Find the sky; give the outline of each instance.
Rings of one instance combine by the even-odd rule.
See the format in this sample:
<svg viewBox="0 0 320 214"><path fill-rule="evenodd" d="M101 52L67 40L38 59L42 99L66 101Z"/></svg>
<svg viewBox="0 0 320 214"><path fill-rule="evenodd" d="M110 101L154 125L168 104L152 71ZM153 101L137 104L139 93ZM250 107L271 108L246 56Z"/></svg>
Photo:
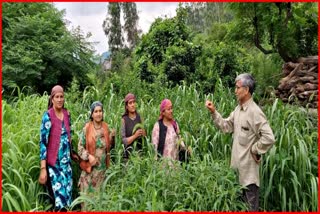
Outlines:
<svg viewBox="0 0 320 214"><path fill-rule="evenodd" d="M60 10L65 9L66 13L64 18L69 21L68 28L77 27L78 25L85 35L89 32L93 33L89 42L98 42L94 45L97 54L101 54L108 50L107 38L103 31L102 26L103 22L107 14L107 10L108 2L55 2L54 4L56 8ZM179 3L177 2L136 2L139 18L139 26L143 33L147 33L150 26L156 18L161 17L173 17L177 14L175 11Z"/></svg>

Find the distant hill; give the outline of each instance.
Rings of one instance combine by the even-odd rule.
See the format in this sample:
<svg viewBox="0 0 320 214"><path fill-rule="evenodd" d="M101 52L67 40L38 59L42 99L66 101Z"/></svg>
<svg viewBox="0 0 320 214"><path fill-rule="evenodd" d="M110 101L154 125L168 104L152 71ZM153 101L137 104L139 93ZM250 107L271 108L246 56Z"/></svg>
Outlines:
<svg viewBox="0 0 320 214"><path fill-rule="evenodd" d="M101 62L104 62L105 60L110 58L111 52L109 51L102 53L100 60L101 58Z"/></svg>
<svg viewBox="0 0 320 214"><path fill-rule="evenodd" d="M99 56L98 54L96 58L95 56L95 59L93 59L96 64L102 64L106 59L110 59L111 53L110 51L107 51L103 53Z"/></svg>

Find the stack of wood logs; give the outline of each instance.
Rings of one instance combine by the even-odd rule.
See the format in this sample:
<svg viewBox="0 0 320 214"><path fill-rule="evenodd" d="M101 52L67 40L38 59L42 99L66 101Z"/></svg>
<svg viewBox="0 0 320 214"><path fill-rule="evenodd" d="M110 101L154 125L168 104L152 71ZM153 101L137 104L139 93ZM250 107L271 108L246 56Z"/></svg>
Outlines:
<svg viewBox="0 0 320 214"><path fill-rule="evenodd" d="M310 56L312 57L300 58L298 59L297 63L290 62L284 63L282 70L284 78L280 79L280 83L276 91L276 95L285 102L290 103L296 103L305 107L314 108L318 108L318 56Z"/></svg>

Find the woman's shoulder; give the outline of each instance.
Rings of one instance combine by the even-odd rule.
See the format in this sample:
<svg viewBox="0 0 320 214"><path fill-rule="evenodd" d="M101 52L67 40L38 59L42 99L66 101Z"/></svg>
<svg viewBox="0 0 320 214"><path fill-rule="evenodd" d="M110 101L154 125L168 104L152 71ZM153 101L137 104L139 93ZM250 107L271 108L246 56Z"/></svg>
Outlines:
<svg viewBox="0 0 320 214"><path fill-rule="evenodd" d="M159 121L157 120L154 124L154 128L159 128Z"/></svg>
<svg viewBox="0 0 320 214"><path fill-rule="evenodd" d="M47 114L49 117L51 113L52 114L54 110L52 109L54 108L50 108L44 112L43 116ZM64 108L63 107L63 111L67 113L68 116L70 116L70 113L68 109Z"/></svg>
<svg viewBox="0 0 320 214"><path fill-rule="evenodd" d="M179 125L177 121L175 121L175 123L178 129L179 129Z"/></svg>
<svg viewBox="0 0 320 214"><path fill-rule="evenodd" d="M88 129L90 126L92 122L93 121L88 121L84 124L83 129L84 131Z"/></svg>
<svg viewBox="0 0 320 214"><path fill-rule="evenodd" d="M102 126L107 127L108 127L108 123L107 123L103 121L102 122Z"/></svg>
<svg viewBox="0 0 320 214"><path fill-rule="evenodd" d="M50 120L49 111L50 110L48 110L44 112L42 116L42 119L45 119Z"/></svg>
<svg viewBox="0 0 320 214"><path fill-rule="evenodd" d="M48 113L48 111L45 111L43 114L42 118L42 122L41 122L44 126L44 127L48 129L49 128L51 127L51 122L50 117Z"/></svg>
<svg viewBox="0 0 320 214"><path fill-rule="evenodd" d="M64 110L68 116L70 116L70 112L67 108L63 108L63 112Z"/></svg>

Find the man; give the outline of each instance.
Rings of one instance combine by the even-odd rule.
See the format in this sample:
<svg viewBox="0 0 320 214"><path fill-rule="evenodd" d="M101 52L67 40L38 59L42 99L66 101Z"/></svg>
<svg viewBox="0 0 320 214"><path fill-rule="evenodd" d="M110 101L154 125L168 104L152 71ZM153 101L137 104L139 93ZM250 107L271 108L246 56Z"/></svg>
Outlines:
<svg viewBox="0 0 320 214"><path fill-rule="evenodd" d="M235 93L238 101L238 105L228 118L224 119L216 110L212 102L207 100L205 105L211 113L215 124L223 133L233 133L233 142L231 158L231 167L238 171L239 175L239 183L247 188L243 192L245 201L250 205L250 211L258 211L259 207L259 188L260 184L259 179L259 164L261 161L261 155L267 152L275 142L273 133L263 112L253 100L252 96L255 86L255 80L250 74L244 73L237 76L235 80L236 84Z"/></svg>

